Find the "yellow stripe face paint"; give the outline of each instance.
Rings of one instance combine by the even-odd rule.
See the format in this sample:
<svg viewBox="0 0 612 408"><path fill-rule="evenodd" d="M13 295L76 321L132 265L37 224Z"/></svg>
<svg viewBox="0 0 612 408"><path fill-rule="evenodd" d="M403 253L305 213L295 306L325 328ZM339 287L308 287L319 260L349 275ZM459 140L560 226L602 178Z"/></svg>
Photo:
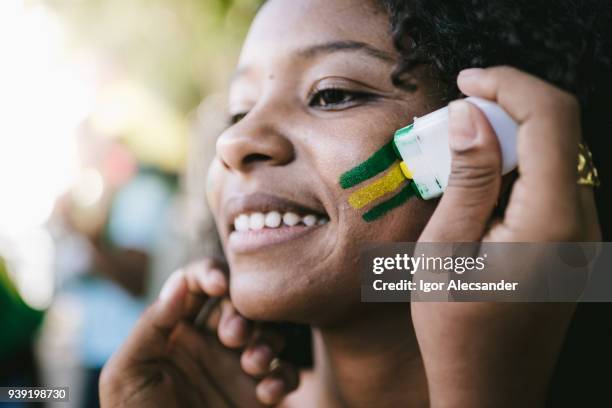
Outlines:
<svg viewBox="0 0 612 408"><path fill-rule="evenodd" d="M356 210L366 207L387 195L392 195L384 201L371 206L361 217L367 222L372 222L406 202L416 194L411 173L403 161L398 162L398 154L395 150L394 142L390 141L373 154L366 160L340 176L340 186L344 189L352 189L363 183L363 186L352 193L348 198L349 205ZM378 180L370 181L375 177L385 172Z"/></svg>
<svg viewBox="0 0 612 408"><path fill-rule="evenodd" d="M396 163L383 177L361 188L350 195L348 199L349 204L355 209L359 209L376 200L386 194L396 190L406 179L399 163Z"/></svg>

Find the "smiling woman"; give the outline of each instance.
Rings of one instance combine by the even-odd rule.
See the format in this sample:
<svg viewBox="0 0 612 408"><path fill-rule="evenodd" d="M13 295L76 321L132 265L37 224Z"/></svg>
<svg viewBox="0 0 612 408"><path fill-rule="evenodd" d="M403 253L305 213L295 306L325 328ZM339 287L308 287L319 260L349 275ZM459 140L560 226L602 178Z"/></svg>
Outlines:
<svg viewBox="0 0 612 408"><path fill-rule="evenodd" d="M316 320L347 319L346 310L359 306L358 277L354 272L361 242L378 239L415 241L434 205L415 200L401 213L389 213L388 218L380 220L382 228L374 230L364 224L360 214L345 204L351 192L338 189L338 177L387 143L396 128L402 127L407 118L420 115L440 103L425 86L416 92L403 91L392 84L391 75L399 57L388 34L388 15L376 3L364 3L356 7L349 7L345 4L322 5L317 2L302 2L291 7L281 2L270 2L260 11L247 37L239 63L239 73L231 84L229 108L232 116L241 118L220 136L217 143L218 160L211 167L212 191L210 203L222 238L230 249L227 254L232 268L231 288L236 307L248 317L265 320L288 320L312 323ZM231 231L237 213L231 211L233 202L241 202L240 212L247 214L271 211L292 211L301 216L311 213L328 218L330 222L320 227L292 226L244 232ZM276 208L271 199L266 204L254 199L256 193L275 197L276 201L300 203L296 208ZM378 170L384 170L388 164L383 150L368 161ZM346 304L338 304L338 292L324 290L332 281L338 283ZM249 242L249 247L258 249L247 254L234 250L238 241ZM313 295L320 299L316 305L308 301ZM303 256L294 257L298 246ZM310 29L295 30L297 24ZM409 218L413 222L397 222Z"/></svg>
<svg viewBox="0 0 612 408"><path fill-rule="evenodd" d="M542 38L521 31L521 23L540 24L532 19L549 13L545 2L531 2L540 13L512 14L513 32L497 20L487 21L479 2L454 8L442 2L363 1L271 0L260 9L247 36L229 92L230 124L217 140L217 154L209 173L208 198L228 263L226 277L217 263L176 273L122 351L107 368L102 383L102 396L110 407L135 390L121 385L134 378L141 403L164 397L164 404L198 403L213 406L257 406L249 397L256 395L260 402L292 407L500 406L539 406L544 404L548 384L574 305L507 304L361 303L358 257L364 243L371 241L588 241L602 239L592 189L576 185L577 144L582 139L578 100L566 90L578 92L578 76L545 75L549 68L531 60L528 64L509 51L506 58L495 58L499 43L533 47L546 64L558 53L554 33L565 16L550 17ZM463 94L497 101L519 124L519 173L502 180L499 147L490 125L479 110L463 101L450 104L449 140L454 165L446 192L440 201L418 199L404 179L390 143L395 130ZM287 321L312 326L315 368L301 372L299 388L289 369L274 358L279 348L251 336L253 325ZM185 322L193 315L193 294L228 294L228 298L214 327L224 345L244 349L240 363L245 372L257 378L246 385L243 372L228 370L215 359L237 360L236 355L203 343ZM496 36L479 43L474 37L474 25L460 33L461 23L474 17ZM158 363L144 371L156 374L162 388L150 387L136 356L148 361L169 360L174 371ZM447 25L463 36L470 59L461 60L457 39L442 36ZM511 67L463 70L471 65L489 66L504 63L531 70L543 79ZM587 49L603 51L603 42L594 41ZM180 382L181 375L196 379L192 386ZM500 9L512 8L509 1L499 0ZM584 52L584 63L600 57ZM184 352L205 367L196 368ZM431 32L414 32L411 24ZM576 71L575 64L563 68Z"/></svg>

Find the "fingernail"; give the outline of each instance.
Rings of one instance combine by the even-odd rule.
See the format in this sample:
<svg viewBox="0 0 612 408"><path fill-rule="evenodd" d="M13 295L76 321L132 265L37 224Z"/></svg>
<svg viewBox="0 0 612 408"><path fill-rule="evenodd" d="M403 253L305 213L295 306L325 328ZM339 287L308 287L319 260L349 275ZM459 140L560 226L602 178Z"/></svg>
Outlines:
<svg viewBox="0 0 612 408"><path fill-rule="evenodd" d="M459 77L464 78L468 78L468 77L472 78L477 76L483 73L485 69L479 68L469 68L463 70L459 72Z"/></svg>
<svg viewBox="0 0 612 408"><path fill-rule="evenodd" d="M251 357L256 366L260 368L267 368L273 356L273 352L270 346L263 344L255 347L252 351Z"/></svg>
<svg viewBox="0 0 612 408"><path fill-rule="evenodd" d="M240 316L235 316L230 320L228 324L228 328L227 328L229 336L236 340L241 340L246 330L246 323L243 318L239 317Z"/></svg>
<svg viewBox="0 0 612 408"><path fill-rule="evenodd" d="M449 144L451 149L457 151L462 151L467 150L474 146L477 134L474 122L471 113L469 103L464 101L454 101L449 104Z"/></svg>
<svg viewBox="0 0 612 408"><path fill-rule="evenodd" d="M284 383L281 379L276 378L266 381L263 385L264 389L263 392L267 395L270 400L273 400L279 397L283 393L284 387Z"/></svg>
<svg viewBox="0 0 612 408"><path fill-rule="evenodd" d="M181 286L183 278L183 274L182 269L173 273L163 286L159 294L159 299L164 301L172 297L172 296L177 290Z"/></svg>

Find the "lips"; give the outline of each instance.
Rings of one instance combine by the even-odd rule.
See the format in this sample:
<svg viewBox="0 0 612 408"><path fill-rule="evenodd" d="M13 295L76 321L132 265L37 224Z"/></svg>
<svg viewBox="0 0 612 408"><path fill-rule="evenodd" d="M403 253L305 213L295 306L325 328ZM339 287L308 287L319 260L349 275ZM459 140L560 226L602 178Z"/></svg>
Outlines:
<svg viewBox="0 0 612 408"><path fill-rule="evenodd" d="M239 253L256 251L268 246L282 243L299 238L324 226L329 221L329 217L319 206L303 204L277 196L263 193L236 196L226 202L227 224L229 233L228 244L228 250Z"/></svg>

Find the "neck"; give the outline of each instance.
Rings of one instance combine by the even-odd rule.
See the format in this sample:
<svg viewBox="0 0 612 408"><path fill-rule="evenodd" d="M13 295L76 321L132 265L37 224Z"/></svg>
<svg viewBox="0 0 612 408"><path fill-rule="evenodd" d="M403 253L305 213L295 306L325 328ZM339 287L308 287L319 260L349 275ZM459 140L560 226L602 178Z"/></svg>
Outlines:
<svg viewBox="0 0 612 408"><path fill-rule="evenodd" d="M411 406L427 406L427 385L423 366L410 316L410 305L399 303L361 304L358 319L331 327L319 327L314 329L315 365L315 375L326 396L331 405L350 407L388 407L405 406L408 400Z"/></svg>

